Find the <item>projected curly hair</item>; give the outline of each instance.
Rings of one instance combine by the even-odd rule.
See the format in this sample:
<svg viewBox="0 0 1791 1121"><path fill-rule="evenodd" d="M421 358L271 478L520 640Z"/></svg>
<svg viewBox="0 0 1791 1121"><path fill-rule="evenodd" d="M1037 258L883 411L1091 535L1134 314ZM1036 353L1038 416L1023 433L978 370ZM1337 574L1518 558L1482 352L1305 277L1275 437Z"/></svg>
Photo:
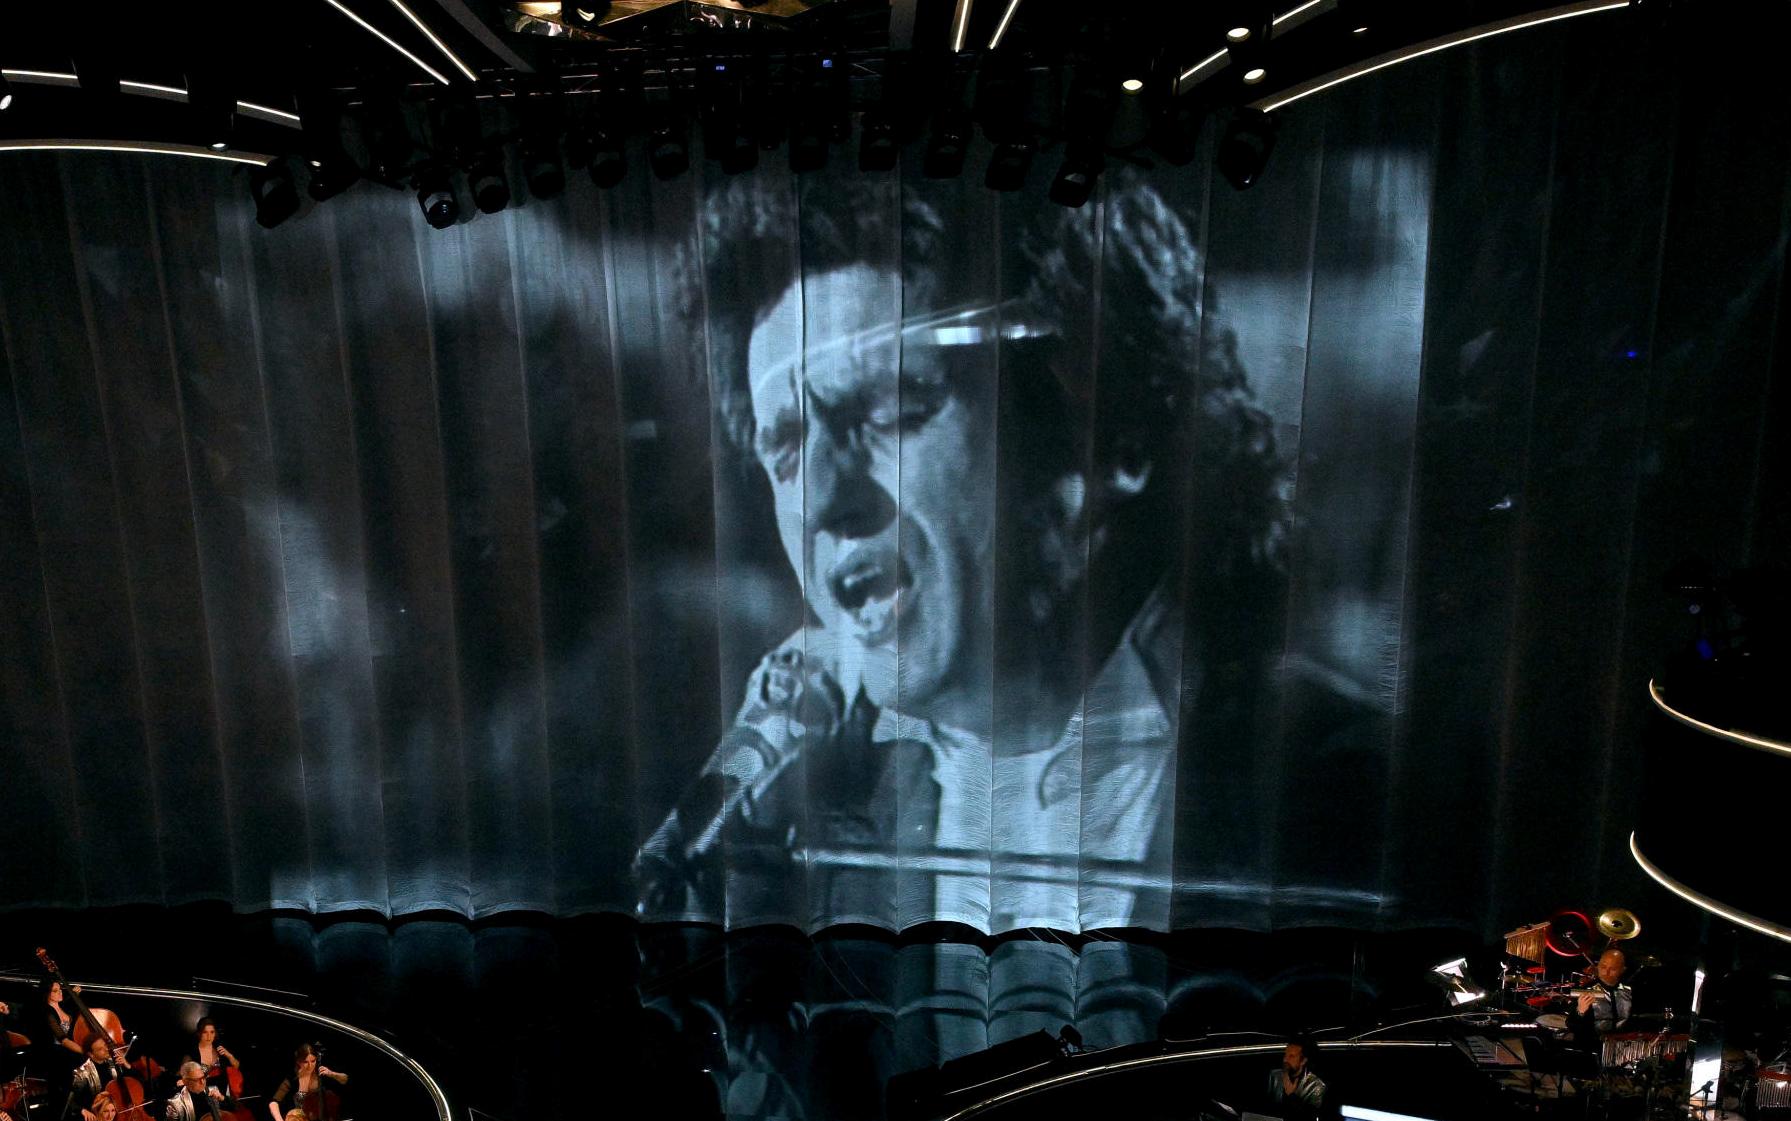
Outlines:
<svg viewBox="0 0 1791 1121"><path fill-rule="evenodd" d="M1136 175L1122 171L1110 177L1098 204L1077 212L1040 204L1007 254L1001 292L987 299L1015 298L1027 319L1050 323L1060 337L1056 355L1099 356L1098 401L1087 400L1094 380L1055 368L1045 377L1009 376L1011 358L1003 355L1003 393L1023 392L1028 457L1041 460L1036 476L1075 465L1075 455L1092 455L1097 466L1142 459L1153 468L1148 492L1127 517L1148 524L1176 504L1186 504L1200 531L1191 576L1235 588L1279 569L1288 516L1271 419L1255 406L1232 332L1215 324L1200 253L1188 221ZM714 401L736 451L750 456L753 419L747 368L748 343L754 327L797 278L860 264L901 269L906 307L934 307L946 282L931 264L948 262L957 231L922 187L862 176L831 178L821 185L768 186L762 178L741 175L708 195L701 217L701 283L690 286L707 304L689 310L709 327ZM1066 429L1070 417L1095 416L1091 448Z"/></svg>

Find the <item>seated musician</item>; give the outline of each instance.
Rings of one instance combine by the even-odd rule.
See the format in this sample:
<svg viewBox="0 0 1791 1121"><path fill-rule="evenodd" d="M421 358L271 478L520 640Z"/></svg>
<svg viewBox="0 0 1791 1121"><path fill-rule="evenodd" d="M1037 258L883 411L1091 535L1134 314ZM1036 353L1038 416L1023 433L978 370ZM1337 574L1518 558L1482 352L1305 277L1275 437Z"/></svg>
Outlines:
<svg viewBox="0 0 1791 1121"><path fill-rule="evenodd" d="M128 1073L128 1069L122 1061L115 1058L110 1040L102 1034L88 1039L86 1049L87 1060L74 1071L72 1082L75 1100L85 1101L104 1091L105 1087L119 1077Z"/></svg>
<svg viewBox="0 0 1791 1121"><path fill-rule="evenodd" d="M165 1102L162 1111L162 1121L218 1121L225 1111L234 1107L217 1088L207 1085L204 1068L197 1062L189 1061L183 1063L179 1071L180 1087L176 1094Z"/></svg>
<svg viewBox="0 0 1791 1121"><path fill-rule="evenodd" d="M78 1056L83 1054L83 1049L72 1037L73 1017L61 1007L64 996L61 984L53 980L46 980L40 990L44 998L48 1038L57 1046Z"/></svg>
<svg viewBox="0 0 1791 1121"><path fill-rule="evenodd" d="M349 1076L320 1065L316 1049L307 1042L295 1050L293 1075L279 1085L268 1105L273 1121L284 1121L289 1102L303 1112L308 1121L337 1121L340 1106L338 1095L324 1086L324 1080L334 1081L339 1087L347 1082Z"/></svg>
<svg viewBox="0 0 1791 1121"><path fill-rule="evenodd" d="M217 1042L217 1028L214 1020L208 1017L201 1019L196 1028L196 1042L194 1054L186 1057L198 1062L204 1070L208 1085L215 1087L229 1097L231 1092L229 1071L240 1070L240 1063L230 1051Z"/></svg>
<svg viewBox="0 0 1791 1121"><path fill-rule="evenodd" d="M1315 1118L1323 1108L1326 1089L1325 1083L1312 1069L1311 1062L1317 1050L1316 1044L1306 1036L1291 1038L1284 1049L1282 1064L1269 1076L1269 1102L1287 1118Z"/></svg>
<svg viewBox="0 0 1791 1121"><path fill-rule="evenodd" d="M1631 1016L1633 997L1630 987L1620 984L1626 968L1626 959L1623 950L1613 947L1603 951L1596 964L1596 979L1591 988L1582 992L1576 998L1575 1011L1568 1019L1575 1041L1583 1045L1596 1045L1604 1035L1617 1029Z"/></svg>
<svg viewBox="0 0 1791 1121"><path fill-rule="evenodd" d="M94 1096L91 1103L81 1110L82 1121L114 1121L117 1117L117 1104L108 1092L100 1092Z"/></svg>

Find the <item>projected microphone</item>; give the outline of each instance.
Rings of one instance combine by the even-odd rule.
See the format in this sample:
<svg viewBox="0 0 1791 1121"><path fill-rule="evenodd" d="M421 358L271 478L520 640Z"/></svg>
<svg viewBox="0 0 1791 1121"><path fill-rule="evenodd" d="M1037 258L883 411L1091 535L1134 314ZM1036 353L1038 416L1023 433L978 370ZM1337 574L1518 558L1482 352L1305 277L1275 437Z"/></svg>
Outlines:
<svg viewBox="0 0 1791 1121"><path fill-rule="evenodd" d="M749 681L748 698L737 723L722 738L697 777L657 829L640 848L636 865L654 861L680 865L700 860L714 849L730 819L761 827L774 826L779 815L768 806L779 778L807 745L826 742L837 734L847 710L842 690L825 668L806 663L801 650L776 650L763 660Z"/></svg>

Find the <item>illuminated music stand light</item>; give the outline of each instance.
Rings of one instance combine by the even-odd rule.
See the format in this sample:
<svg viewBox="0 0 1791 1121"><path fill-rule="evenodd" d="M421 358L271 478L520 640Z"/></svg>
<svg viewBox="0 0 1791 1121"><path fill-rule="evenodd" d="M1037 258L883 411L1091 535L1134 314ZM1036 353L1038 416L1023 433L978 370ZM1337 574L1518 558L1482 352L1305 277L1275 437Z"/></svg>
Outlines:
<svg viewBox="0 0 1791 1121"><path fill-rule="evenodd" d="M1460 958L1433 967L1431 979L1445 991L1452 1008L1460 1008L1485 998L1487 994L1469 975L1466 958Z"/></svg>

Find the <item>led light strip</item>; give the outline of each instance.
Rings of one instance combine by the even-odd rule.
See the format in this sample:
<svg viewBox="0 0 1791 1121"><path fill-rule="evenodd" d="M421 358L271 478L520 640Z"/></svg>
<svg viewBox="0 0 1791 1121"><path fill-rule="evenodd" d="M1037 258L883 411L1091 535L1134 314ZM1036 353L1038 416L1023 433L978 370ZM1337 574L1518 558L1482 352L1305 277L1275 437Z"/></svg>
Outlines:
<svg viewBox="0 0 1791 1121"><path fill-rule="evenodd" d="M992 51L997 49L1020 5L1022 0L1010 0L994 31L988 44L988 49Z"/></svg>
<svg viewBox="0 0 1791 1121"><path fill-rule="evenodd" d="M72 73L25 70L2 70L7 79L31 84L73 88L79 88L78 76ZM257 103L239 100L235 104L238 113L272 123L295 127L300 127L301 119L297 114ZM185 103L188 97L187 91L176 87L140 81L120 80L121 92Z"/></svg>
<svg viewBox="0 0 1791 1121"><path fill-rule="evenodd" d="M91 151L170 155L230 162L263 167L276 157L272 155L231 150L219 151L204 147L149 141L114 141L67 139L37 139L33 140L0 140L0 151Z"/></svg>
<svg viewBox="0 0 1791 1121"><path fill-rule="evenodd" d="M1696 906L1736 924L1783 941L1791 942L1791 929L1732 908L1673 879L1644 856L1638 845L1636 832L1632 831L1629 846L1633 857L1642 870L1663 887Z"/></svg>
<svg viewBox="0 0 1791 1121"><path fill-rule="evenodd" d="M965 48L971 12L974 5L974 0L957 0L952 23L951 36L951 48L954 53L961 53Z"/></svg>
<svg viewBox="0 0 1791 1121"><path fill-rule="evenodd" d="M1271 37L1288 33L1310 20L1335 8L1338 0L1307 0L1307 1L1274 18L1271 24Z"/></svg>
<svg viewBox="0 0 1791 1121"><path fill-rule="evenodd" d="M1630 7L1630 0L1580 0L1580 2L1483 25L1397 50L1292 87L1280 93L1253 103L1250 107L1266 112L1272 112L1307 97L1371 73L1438 52L1502 34L1570 18Z"/></svg>
<svg viewBox="0 0 1791 1121"><path fill-rule="evenodd" d="M1230 51L1226 48L1220 48L1219 50L1178 75L1177 82L1177 93L1183 92L1183 87L1203 79L1221 67L1229 58Z"/></svg>
<svg viewBox="0 0 1791 1121"><path fill-rule="evenodd" d="M198 990L180 990L130 985L81 983L80 991L154 997L186 1001L201 1000L210 1003L268 1011L301 1019L339 1031L385 1054L399 1063L421 1083L432 1101L438 1121L451 1121L451 1110L445 1094L440 1085L418 1061L377 1035L343 1021L306 1010L251 998L225 995Z"/></svg>
<svg viewBox="0 0 1791 1121"><path fill-rule="evenodd" d="M1712 725L1672 708L1665 700L1656 683L1651 679L1648 686L1650 698L1660 710L1677 721L1707 734L1739 744L1791 757L1791 745L1762 737L1725 729Z"/></svg>
<svg viewBox="0 0 1791 1121"><path fill-rule="evenodd" d="M450 80L407 49L361 17L338 0L324 0L330 5L398 52L443 85L450 84Z"/></svg>
<svg viewBox="0 0 1791 1121"><path fill-rule="evenodd" d="M477 82L478 77L457 54L453 52L413 10L400 0L391 0L392 4L414 25L424 34L443 56L447 58L469 81Z"/></svg>

